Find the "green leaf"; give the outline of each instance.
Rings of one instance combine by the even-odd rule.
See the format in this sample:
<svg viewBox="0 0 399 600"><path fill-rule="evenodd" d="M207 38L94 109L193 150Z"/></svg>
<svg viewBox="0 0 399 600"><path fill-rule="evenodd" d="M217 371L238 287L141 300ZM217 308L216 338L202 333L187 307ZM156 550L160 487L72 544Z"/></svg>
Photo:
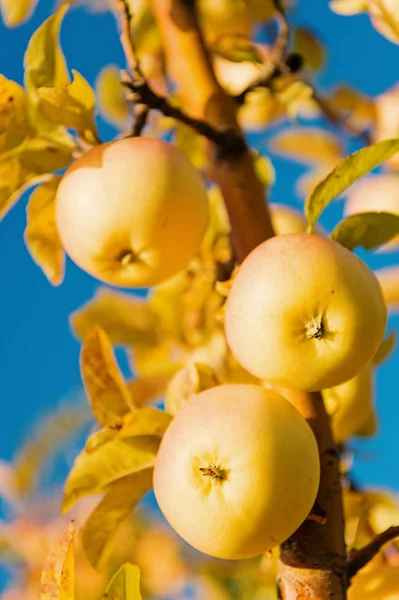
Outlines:
<svg viewBox="0 0 399 600"><path fill-rule="evenodd" d="M88 559L97 570L101 571L107 562L113 549L113 540L119 526L130 514L136 504L152 487L153 469L146 469L122 478L110 485L103 499L90 516L85 525L82 532L83 543Z"/></svg>
<svg viewBox="0 0 399 600"><path fill-rule="evenodd" d="M120 478L142 470L153 467L159 446L160 438L156 436L141 436L136 438L124 439L113 439L99 446L89 454L85 448L76 459L65 485L62 508L63 512L67 511L79 500L87 495L99 493L105 490L111 483Z"/></svg>
<svg viewBox="0 0 399 600"><path fill-rule="evenodd" d="M397 340L397 335L395 331L392 331L385 339L381 344L376 354L373 359L373 365L377 366L385 362L395 349Z"/></svg>
<svg viewBox="0 0 399 600"><path fill-rule="evenodd" d="M134 406L128 389L114 356L111 343L106 333L101 328L94 328L86 337L82 346L80 356L80 369L86 393L94 415L100 425L107 427L115 427L120 421Z"/></svg>
<svg viewBox="0 0 399 600"><path fill-rule="evenodd" d="M59 40L61 24L67 10L67 5L64 5L53 15L46 19L42 25L35 31L30 40L24 57L25 81L25 86L31 96L36 97L36 90L41 87L55 87L67 85L69 82L69 76L66 63L65 58L61 49Z"/></svg>
<svg viewBox="0 0 399 600"><path fill-rule="evenodd" d="M41 87L37 89L40 109L49 120L58 125L62 125L68 128L75 129L85 137L89 143L98 139L94 118L95 106L95 95L93 90L87 81L79 72L72 70L73 76L73 81L64 86L56 87Z"/></svg>
<svg viewBox="0 0 399 600"><path fill-rule="evenodd" d="M2 15L5 26L9 28L17 27L29 19L36 7L38 0L0 0L0 11Z"/></svg>
<svg viewBox="0 0 399 600"><path fill-rule="evenodd" d="M344 219L336 226L331 235L332 239L351 250L357 247L363 247L367 250L371 250L387 242L397 235L399 235L399 216L391 213L379 212L365 212L352 215Z"/></svg>
<svg viewBox="0 0 399 600"><path fill-rule="evenodd" d="M115 575L108 586L104 597L108 600L142 600L140 589L140 571L138 567L129 563L125 563Z"/></svg>
<svg viewBox="0 0 399 600"><path fill-rule="evenodd" d="M55 218L55 201L56 193L61 177L58 176L53 178L34 190L30 198L27 208L27 225L24 234L25 243L30 254L34 261L42 270L50 282L54 285L59 285L62 281L64 276L65 256L56 225Z"/></svg>
<svg viewBox="0 0 399 600"><path fill-rule="evenodd" d="M364 148L348 156L341 160L333 171L317 185L306 201L305 210L309 225L309 231L312 232L317 221L322 212L334 198L338 196L361 177L371 171L397 152L399 152L399 139L390 139Z"/></svg>

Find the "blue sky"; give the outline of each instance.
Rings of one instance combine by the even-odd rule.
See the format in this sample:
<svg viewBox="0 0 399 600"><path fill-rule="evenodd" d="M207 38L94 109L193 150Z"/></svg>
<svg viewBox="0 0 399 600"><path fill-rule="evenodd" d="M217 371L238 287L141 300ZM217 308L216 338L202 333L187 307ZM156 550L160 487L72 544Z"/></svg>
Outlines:
<svg viewBox="0 0 399 600"><path fill-rule="evenodd" d="M28 434L33 423L81 386L78 364L79 344L71 335L68 324L68 315L92 296L99 284L68 261L66 279L60 288L53 288L32 261L23 243L26 201L24 197L0 225L0 279L2 286L0 297L0 311L2 322L0 337L0 396L3 410L0 422L0 458L10 459L20 443ZM381 37L371 26L365 15L349 18L339 17L329 11L326 0L297 0L297 7L292 14L293 24L310 27L319 33L328 50L328 61L324 72L318 79L320 89L327 89L335 83L348 82L367 94L377 95L396 82L399 48ZM397 354L377 372L377 403L380 420L380 432L372 441L355 443L358 453L355 463L355 475L362 484L386 486L399 490L399 474L396 445L399 417L397 382ZM111 14L93 15L82 9L75 9L66 16L62 32L62 45L70 68L78 69L92 84L102 65L109 63L124 66L115 23ZM53 1L40 0L38 10L29 22L17 29L7 30L0 23L0 72L17 81L22 82L23 55L30 35L51 11ZM303 168L273 156L277 180L271 191L271 199L300 207L303 203L295 196L294 183ZM397 254L362 257L374 268L399 261ZM337 203L327 211L323 225L330 229L342 213L342 205ZM253 138L261 151L266 151L271 133ZM101 121L100 130L103 139L110 139L115 132ZM391 318L389 328L399 328L399 318ZM350 142L347 147L353 151L357 144Z"/></svg>

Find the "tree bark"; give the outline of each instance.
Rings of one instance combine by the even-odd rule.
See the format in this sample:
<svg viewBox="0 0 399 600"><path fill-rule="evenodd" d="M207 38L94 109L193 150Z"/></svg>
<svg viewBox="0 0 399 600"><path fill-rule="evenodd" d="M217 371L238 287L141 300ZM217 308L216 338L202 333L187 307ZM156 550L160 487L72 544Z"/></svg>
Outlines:
<svg viewBox="0 0 399 600"><path fill-rule="evenodd" d="M281 547L279 570L279 582L282 598L286 600L307 600L312 598L320 600L346 600L346 569L347 561L344 537L344 520L338 456L331 431L330 420L328 416L320 393L307 393L289 390L280 390L284 394L306 419L314 432L319 448L321 471L320 486L316 503L326 514L326 523L322 524L308 519Z"/></svg>
<svg viewBox="0 0 399 600"><path fill-rule="evenodd" d="M283 390L286 396L307 420L314 431L318 444L321 462L321 480L318 503L327 514L327 521L324 525L308 520L282 545L279 572L279 585L283 600L303 600L311 598L321 600L346 600L346 554L344 538L344 524L338 458L331 431L330 423L320 393L313 394ZM225 127L240 131L236 118L234 101L222 90L217 81L203 40L193 6L193 0L151 0L163 40L169 72L177 85L184 109L194 116L208 120L214 126L220 128ZM274 235L265 198L265 192L255 173L252 157L248 151L235 157L221 157L217 147L211 144L209 152L213 178L221 189L231 223L233 244L237 258L240 263L255 246Z"/></svg>
<svg viewBox="0 0 399 600"><path fill-rule="evenodd" d="M195 117L206 119L212 125L220 129L233 129L240 132L236 117L234 100L221 89L214 74L210 59L201 36L192 1L182 0L153 0L153 6L163 40L168 66L168 71L178 86L182 104L185 110ZM248 149L234 156L221 156L220 149L211 143L209 147L210 175L220 188L225 202L232 228L232 240L237 260L242 261L249 252L267 238L273 236L273 230L265 202L265 189L257 177L255 172L253 159Z"/></svg>

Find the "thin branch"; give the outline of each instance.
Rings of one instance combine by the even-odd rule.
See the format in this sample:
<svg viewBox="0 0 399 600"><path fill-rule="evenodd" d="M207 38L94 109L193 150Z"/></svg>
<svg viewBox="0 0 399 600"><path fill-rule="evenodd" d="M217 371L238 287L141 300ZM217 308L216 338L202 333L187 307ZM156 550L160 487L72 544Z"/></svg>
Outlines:
<svg viewBox="0 0 399 600"><path fill-rule="evenodd" d="M261 87L268 88L272 85L273 81L285 73L293 73L300 69L302 65L302 61L299 57L296 61L290 61L287 52L287 47L291 29L283 6L281 0L273 0L275 11L275 18L278 24L278 35L273 47L273 61L269 64L265 64L262 73L254 80L239 94L234 98L239 105L243 103L247 94L257 88Z"/></svg>
<svg viewBox="0 0 399 600"><path fill-rule="evenodd" d="M121 28L120 39L125 56L128 69L133 81L145 81L137 55L135 44L131 34L132 24L132 15L126 0L116 0L118 9L120 16L120 24ZM133 136L139 136L146 124L149 112L149 106L138 102L135 108L135 121L132 133Z"/></svg>
<svg viewBox="0 0 399 600"><path fill-rule="evenodd" d="M282 4L281 0L272 0L276 11L276 18L279 28L279 33L276 41L274 45L274 49L275 59L277 62L281 62L285 54L288 43L291 30L289 22L287 18L285 10Z"/></svg>
<svg viewBox="0 0 399 600"><path fill-rule="evenodd" d="M347 576L349 581L361 569L367 565L378 553L384 545L398 537L399 537L399 526L394 526L377 535L375 539L361 549L353 551L348 555Z"/></svg>
<svg viewBox="0 0 399 600"><path fill-rule="evenodd" d="M238 157L247 152L248 150L245 140L237 131L232 128L217 129L204 120L195 118L188 115L179 108L171 104L167 98L157 94L149 85L145 79L133 80L127 79L122 83L132 91L132 95L128 97L128 101L142 104L152 109L157 110L167 117L170 117L190 127L199 134L205 137L212 142L218 147L218 157L221 159Z"/></svg>
<svg viewBox="0 0 399 600"><path fill-rule="evenodd" d="M313 88L313 98L325 116L331 124L346 131L352 136L358 138L367 145L371 145L371 139L369 135L366 131L360 131L351 124L349 120L344 118L341 113L334 108L329 101Z"/></svg>
<svg viewBox="0 0 399 600"><path fill-rule="evenodd" d="M141 78L142 74L139 62L137 58L137 52L131 35L132 15L126 0L115 0L120 17L120 24L121 28L120 39L123 50L125 55L127 66L131 74L135 78Z"/></svg>

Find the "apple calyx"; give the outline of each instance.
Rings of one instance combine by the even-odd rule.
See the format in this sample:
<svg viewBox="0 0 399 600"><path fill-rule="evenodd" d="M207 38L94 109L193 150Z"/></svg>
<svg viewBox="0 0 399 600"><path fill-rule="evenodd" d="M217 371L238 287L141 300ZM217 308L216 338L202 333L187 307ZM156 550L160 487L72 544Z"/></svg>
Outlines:
<svg viewBox="0 0 399 600"><path fill-rule="evenodd" d="M120 252L117 259L123 266L126 266L133 263L137 261L137 256L133 251L129 249L125 249Z"/></svg>
<svg viewBox="0 0 399 600"><path fill-rule="evenodd" d="M318 317L320 318L315 318L308 322L305 327L305 334L307 339L320 339L324 336L325 328L323 322L322 317Z"/></svg>
<svg viewBox="0 0 399 600"><path fill-rule="evenodd" d="M211 465L206 466L208 467L201 467L198 469L202 472L203 476L207 476L211 478L212 479L219 481L223 481L227 476L226 471L219 466Z"/></svg>

